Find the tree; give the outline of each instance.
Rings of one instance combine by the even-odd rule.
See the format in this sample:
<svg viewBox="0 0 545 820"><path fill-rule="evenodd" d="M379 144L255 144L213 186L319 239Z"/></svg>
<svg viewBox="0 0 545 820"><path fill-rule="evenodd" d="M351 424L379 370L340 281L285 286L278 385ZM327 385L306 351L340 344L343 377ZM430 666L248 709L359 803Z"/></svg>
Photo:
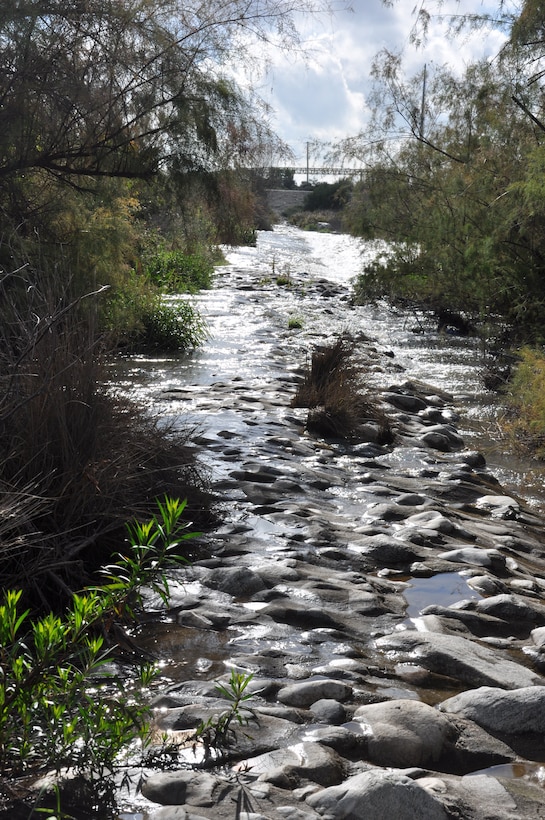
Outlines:
<svg viewBox="0 0 545 820"><path fill-rule="evenodd" d="M371 168L350 207L349 219L353 232L393 240L380 264L371 267L360 281L360 297L374 293L406 298L440 311L461 311L476 318L506 321L527 338L539 338L545 314L545 209L543 205L541 180L545 151L541 119L542 93L530 70L535 72L536 56L531 57L527 44L521 48L513 34L495 63L484 60L469 66L460 78L443 68L407 79L399 56L383 51L374 64L374 114L370 129L346 146Z"/></svg>
<svg viewBox="0 0 545 820"><path fill-rule="evenodd" d="M243 39L268 40L281 33L281 45L288 48L298 40L292 19L295 12L316 7L322 0L266 0L260 3L241 0L213 0L184 3L179 0L144 0L108 2L101 0L15 0L0 11L0 179L37 168L74 180L79 176L145 176L174 158L191 168L206 167L222 139L233 135L230 126L245 118L244 140L238 143L239 157L252 151L266 131L244 102L244 96L229 77L229 67L244 62Z"/></svg>
<svg viewBox="0 0 545 820"><path fill-rule="evenodd" d="M49 570L56 565L64 594L82 586L82 576L107 559L122 518L147 509L155 494L182 487L192 506L208 518L208 494L193 453L179 435L174 442L165 427L150 420L146 411L104 389L101 354L110 349L104 316L119 334L132 329L137 307L155 307L143 251L177 236L184 252L215 236L209 225L195 227L195 215L211 222L205 195L196 202L192 186L185 200L181 180L211 177L216 191L237 189L227 177L239 166L250 165L271 136L263 112L234 79L256 39L289 47L297 42L295 13L325 7L326 0L23 0L0 3L0 502L0 561L15 566L25 584L33 574L39 597L58 596L59 584L48 587ZM248 214L243 194L233 198L240 213ZM226 214L222 214L224 231L234 230ZM105 310L101 304L105 293L113 294Z"/></svg>

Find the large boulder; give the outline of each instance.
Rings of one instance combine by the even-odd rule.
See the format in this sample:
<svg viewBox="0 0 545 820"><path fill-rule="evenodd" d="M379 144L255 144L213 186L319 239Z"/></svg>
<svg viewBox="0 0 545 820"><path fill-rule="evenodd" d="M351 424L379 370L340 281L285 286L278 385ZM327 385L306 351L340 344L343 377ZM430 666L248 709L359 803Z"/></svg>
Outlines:
<svg viewBox="0 0 545 820"><path fill-rule="evenodd" d="M420 632L413 630L392 633L376 640L377 648L394 656L397 661L405 660L417 663L435 673L453 678L471 686L495 686L506 689L516 689L527 686L539 685L544 682L543 678L522 665L503 657L497 650L490 649L472 640L456 635Z"/></svg>
<svg viewBox="0 0 545 820"><path fill-rule="evenodd" d="M269 782L288 788L293 788L298 782L307 780L325 786L330 786L343 781L345 762L333 749L315 742L303 742L284 748L276 749L258 756L246 759L236 765L236 770L241 772L250 771L253 775L258 775L260 779Z"/></svg>
<svg viewBox="0 0 545 820"><path fill-rule="evenodd" d="M533 686L508 691L494 687L485 687L463 692L442 702L439 706L440 710L447 713L460 715L473 721L487 730L499 734L515 735L528 732L545 733L545 686Z"/></svg>
<svg viewBox="0 0 545 820"><path fill-rule="evenodd" d="M323 790L307 798L307 802L320 815L336 820L407 820L447 820L447 815L441 803L409 778L398 773L381 770L371 770L351 777L341 784Z"/></svg>
<svg viewBox="0 0 545 820"><path fill-rule="evenodd" d="M352 694L352 687L349 685L340 681L332 679L318 679L314 680L307 680L291 684L280 689L277 695L278 700L283 704L300 708L306 708L320 700L327 699L333 699L337 701L343 701L349 698Z"/></svg>
<svg viewBox="0 0 545 820"><path fill-rule="evenodd" d="M431 706L416 700L396 700L362 706L355 711L353 720L361 725L368 742L368 757L374 764L392 767L430 766L442 756L446 740L454 733L447 718Z"/></svg>

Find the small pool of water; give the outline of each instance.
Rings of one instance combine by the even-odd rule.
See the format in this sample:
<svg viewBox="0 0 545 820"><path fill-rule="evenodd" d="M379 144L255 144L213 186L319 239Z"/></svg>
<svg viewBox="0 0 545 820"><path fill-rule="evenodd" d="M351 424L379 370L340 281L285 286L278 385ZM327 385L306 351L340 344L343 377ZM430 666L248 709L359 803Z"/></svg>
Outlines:
<svg viewBox="0 0 545 820"><path fill-rule="evenodd" d="M463 600L479 600L482 596L469 586L465 578L457 572L443 572L430 577L418 578L412 578L408 580L408 585L402 593L407 601L407 617L413 618L419 615L429 605L449 606Z"/></svg>

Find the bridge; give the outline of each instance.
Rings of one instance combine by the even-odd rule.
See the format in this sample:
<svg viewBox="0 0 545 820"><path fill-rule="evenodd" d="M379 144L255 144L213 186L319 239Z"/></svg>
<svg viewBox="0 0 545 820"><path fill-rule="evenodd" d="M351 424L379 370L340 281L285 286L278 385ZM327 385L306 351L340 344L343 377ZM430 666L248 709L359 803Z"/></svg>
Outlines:
<svg viewBox="0 0 545 820"><path fill-rule="evenodd" d="M365 168L352 168L328 166L312 167L306 165L298 167L287 166L281 167L271 167L268 172L272 174L275 172L281 173L290 172L296 175L305 175L307 180L311 177L315 177L332 176L341 178L348 177L357 177L362 178L365 172Z"/></svg>
<svg viewBox="0 0 545 820"><path fill-rule="evenodd" d="M305 165L298 168L293 168L289 166L285 168L271 168L271 171L291 171L295 174L303 174L308 177L362 177L365 172L365 168L336 168L332 166L322 166L314 168Z"/></svg>

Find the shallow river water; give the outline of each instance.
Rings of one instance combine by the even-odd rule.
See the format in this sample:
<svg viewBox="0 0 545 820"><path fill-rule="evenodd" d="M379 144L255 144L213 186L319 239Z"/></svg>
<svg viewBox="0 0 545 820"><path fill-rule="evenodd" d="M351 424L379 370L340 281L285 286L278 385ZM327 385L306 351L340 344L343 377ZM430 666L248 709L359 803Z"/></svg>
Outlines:
<svg viewBox="0 0 545 820"><path fill-rule="evenodd" d="M283 224L272 232L259 232L257 248L226 250L227 264L217 268L215 288L194 298L209 327L209 341L193 353L168 357L129 357L112 365L111 384L144 402L152 414L173 421L183 430L194 428L194 440L202 449L201 459L225 508L225 524L214 536L225 550L224 540L238 531L250 543L253 562L269 557L290 560L295 544L308 545L311 522L325 511L332 531L350 520L361 521L379 497L365 477L365 460L337 451L333 461L328 447L292 449L293 459L275 460L279 447L293 446L285 437L285 423L303 422L303 413L290 407L290 392L315 347L346 332L387 355L388 367L369 368L368 383L383 389L392 383L416 379L452 395L452 412L460 414L456 424L469 449L484 452L490 471L500 480L504 493L522 498L537 513L545 508L540 467L511 456L496 435L496 402L480 385L481 352L477 340L439 334L419 316L408 316L381 305L352 307L349 285L377 246L343 235L304 232ZM311 644L306 633L287 628L269 640L266 629L258 620L236 630L202 630L166 619L144 630L141 639L163 662L165 687L193 679L212 681L234 664L233 658L250 658L266 645L271 658L285 652L284 662L291 677L304 677L305 656L311 657L316 668L344 650L325 640ZM437 572L430 578L399 578L405 597L407 619L417 619L420 611L430 603L445 606L462 599L477 600L480 596L459 573ZM380 459L380 466L406 476L419 475L425 466L420 449L397 447ZM173 584L173 599L197 598L203 590L199 574ZM317 608L321 599L302 586L296 587L285 581L285 595ZM299 479L311 477L315 490L323 479L327 490L319 496L297 498ZM287 498L283 504L266 497L268 469ZM148 820L146 804L118 814L119 820ZM267 605L267 599L249 596L242 606L257 613ZM395 682L381 690L390 697L396 697ZM262 484L245 492L251 474ZM329 471L328 483L320 476L324 463ZM317 530L317 543L324 545L324 535ZM290 317L301 326L290 329ZM347 545L357 555L358 545ZM432 693L429 701L442 699Z"/></svg>
<svg viewBox="0 0 545 820"><path fill-rule="evenodd" d="M367 260L375 255L380 245L337 234L306 232L282 223L271 232L259 232L256 248L226 249L227 265L217 268L216 287L194 298L208 324L210 337L203 347L191 353L170 358L134 357L114 366L112 376L119 385L153 408L179 416L181 424L197 423L202 427L215 423L199 409L199 401L185 400L181 414L179 404L162 400L162 393L191 386L197 398L202 396L203 388L217 381L244 377L265 382L274 375L271 354L280 332L285 330L286 315L301 319L302 329L292 333L292 346L304 362L316 344L346 330L367 335L384 350L391 351L407 378L418 379L451 393L460 416L458 427L468 445L481 450L503 486L540 510L545 508L545 469L533 460L515 455L501 440L496 420L502 409L496 395L483 389L481 375L483 356L480 342L476 339L436 333L433 325L421 316L398 312L383 305L348 307L347 303L317 308L315 300L291 293L289 282L299 276L310 282L319 278L349 287ZM239 290L229 287L234 275L243 277L245 272L260 276L263 284L274 283L278 277L288 280L288 285L265 289L242 301Z"/></svg>

